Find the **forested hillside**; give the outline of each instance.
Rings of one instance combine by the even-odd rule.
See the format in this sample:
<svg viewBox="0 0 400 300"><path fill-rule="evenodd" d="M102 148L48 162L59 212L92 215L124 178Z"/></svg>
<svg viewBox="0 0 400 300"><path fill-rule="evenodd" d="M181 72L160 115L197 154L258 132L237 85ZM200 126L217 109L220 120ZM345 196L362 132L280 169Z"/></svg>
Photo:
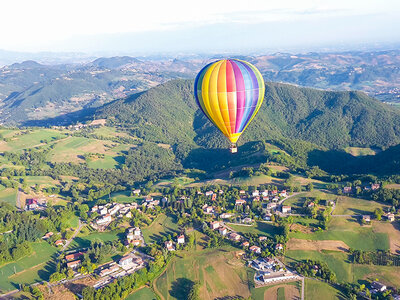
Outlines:
<svg viewBox="0 0 400 300"><path fill-rule="evenodd" d="M332 149L340 149L347 146L376 147L386 147L400 143L400 112L372 98L361 92L336 92L297 87L285 84L267 83L265 100L257 116L239 140L242 144L248 141L272 139L284 137L300 139ZM96 111L96 116L108 119L110 123L128 129L137 136L150 141L172 144L183 144L215 148L226 147L227 143L223 137L197 109L193 95L193 80L174 80L123 100L118 100L101 108Z"/></svg>

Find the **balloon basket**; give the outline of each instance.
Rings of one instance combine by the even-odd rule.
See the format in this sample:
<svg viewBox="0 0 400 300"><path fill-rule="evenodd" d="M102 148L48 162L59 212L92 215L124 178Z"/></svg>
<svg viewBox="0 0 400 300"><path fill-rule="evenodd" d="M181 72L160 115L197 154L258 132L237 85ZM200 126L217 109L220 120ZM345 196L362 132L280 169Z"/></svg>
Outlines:
<svg viewBox="0 0 400 300"><path fill-rule="evenodd" d="M237 148L236 144L232 144L230 148L230 152L233 153L237 153Z"/></svg>

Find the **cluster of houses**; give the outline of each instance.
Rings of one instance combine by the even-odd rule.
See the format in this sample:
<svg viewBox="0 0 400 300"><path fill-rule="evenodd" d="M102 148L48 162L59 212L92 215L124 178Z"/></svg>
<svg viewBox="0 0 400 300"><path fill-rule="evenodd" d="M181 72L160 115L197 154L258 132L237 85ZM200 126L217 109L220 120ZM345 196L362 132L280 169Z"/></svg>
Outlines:
<svg viewBox="0 0 400 300"><path fill-rule="evenodd" d="M226 227L222 221L215 220L217 221L214 221L210 222L210 229L214 230L218 230L219 234L220 234L224 237L234 242L242 242L241 245L242 247L247 248L252 252L256 254L261 254L262 250L260 246L254 245L250 245L250 243L242 236L236 232L230 230ZM280 251L284 248L282 244L278 243L275 247L276 250ZM260 236L258 241L262 242L268 239L266 236Z"/></svg>
<svg viewBox="0 0 400 300"><path fill-rule="evenodd" d="M366 186L364 187L364 191L375 191L379 189L381 187L380 184L376 183L374 184L369 185L371 186ZM342 192L345 194L350 194L354 192L356 187L343 187Z"/></svg>
<svg viewBox="0 0 400 300"><path fill-rule="evenodd" d="M125 246L134 245L132 246L137 246L144 245L144 239L142 235L141 231L139 227L134 227L136 228L131 227L126 230L126 235Z"/></svg>
<svg viewBox="0 0 400 300"><path fill-rule="evenodd" d="M393 213L388 213L383 216L384 218L384 220L386 220L390 222L394 222L395 220L395 214ZM367 224L371 224L371 215L362 215L361 220L363 223Z"/></svg>
<svg viewBox="0 0 400 300"><path fill-rule="evenodd" d="M114 262L104 265L96 269L96 273L101 277L99 281L95 283L93 287L96 289L98 289L114 281L115 279L129 275L145 267L147 263L146 259L137 253L131 252L119 259L118 263Z"/></svg>
<svg viewBox="0 0 400 300"><path fill-rule="evenodd" d="M85 251L81 251L79 252L74 253L70 254L67 254L65 257L67 268L71 269L75 271L81 266L81 259L80 259L85 253Z"/></svg>
<svg viewBox="0 0 400 300"><path fill-rule="evenodd" d="M388 287L384 284L378 281L374 281L370 284L370 288L368 289L370 293L370 295L375 295L386 292L388 289ZM391 294L391 298L389 299L400 300L400 295L398 294ZM371 298L367 296L365 290L359 293L363 298L367 298L369 299Z"/></svg>
<svg viewBox="0 0 400 300"><path fill-rule="evenodd" d="M278 259L274 259L269 257L267 258L258 258L249 262L249 267L250 267L256 270L254 278L256 285L261 285L274 284L285 281L297 280L301 278L300 277L286 269L282 263Z"/></svg>
<svg viewBox="0 0 400 300"><path fill-rule="evenodd" d="M286 190L278 191L280 190L270 190L272 191L266 190L262 191L256 190L252 192L250 196L243 190L239 190L239 195L243 198L252 198L252 201L270 201L277 202L282 199L287 197L288 195Z"/></svg>
<svg viewBox="0 0 400 300"><path fill-rule="evenodd" d="M278 191L280 190L270 190L272 191L265 190L261 192L257 190L253 191L249 197L243 189L239 193L242 198L235 201L235 207L243 207L247 205L251 202L262 202L263 216L264 221L270 221L273 212L279 214L285 215L290 214L292 210L291 206L281 205L282 201L287 198L288 195L286 190ZM247 200L244 198L248 198Z"/></svg>
<svg viewBox="0 0 400 300"><path fill-rule="evenodd" d="M134 202L134 203L125 204L117 203L108 203L104 205L99 205L101 206L96 205L92 207L91 212L92 214L96 212L100 216L92 223L92 227L97 228L95 229L101 230L107 227L113 220L113 218L120 218L124 217L131 218L132 214L131 209L137 209L138 204Z"/></svg>
<svg viewBox="0 0 400 300"><path fill-rule="evenodd" d="M176 245L184 245L185 243L185 235L183 234L181 234L177 236L176 243L170 240L165 242L164 244L165 248L169 251L175 251L176 249Z"/></svg>
<svg viewBox="0 0 400 300"><path fill-rule="evenodd" d="M94 286L97 289L106 285L114 281L115 279L129 275L146 266L147 261L151 257L144 257L138 253L131 252L126 255L120 258L118 262L112 262L99 267L94 272L99 275L100 279ZM76 272L77 275L79 275L79 268L82 263L82 256L87 252L85 251L78 252L72 253L65 255L66 267Z"/></svg>
<svg viewBox="0 0 400 300"><path fill-rule="evenodd" d="M149 195L145 198L145 199L143 203L142 202L142 207L151 208L149 209L154 209L154 207L159 205L160 204L160 200L153 199L153 197ZM165 197L164 196L161 200L162 203L164 203L168 202L168 199Z"/></svg>
<svg viewBox="0 0 400 300"><path fill-rule="evenodd" d="M37 210L46 209L47 207L47 202L45 198L32 198L30 199L26 199L25 204L25 209L26 211L31 210Z"/></svg>

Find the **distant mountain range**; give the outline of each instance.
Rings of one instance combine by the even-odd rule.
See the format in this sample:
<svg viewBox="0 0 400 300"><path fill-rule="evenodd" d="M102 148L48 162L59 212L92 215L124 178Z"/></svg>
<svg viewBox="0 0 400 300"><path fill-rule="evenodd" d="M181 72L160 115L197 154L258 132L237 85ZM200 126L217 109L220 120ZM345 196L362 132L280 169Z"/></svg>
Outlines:
<svg viewBox="0 0 400 300"><path fill-rule="evenodd" d="M109 102L143 91L172 79L183 78L194 78L196 73L207 63L223 56L204 57L200 56L187 57L180 59L141 59L125 56L120 57L100 58L88 63L53 65L43 65L31 60L0 68L0 123L9 124L20 124L24 121L45 119L65 114L65 120L68 121L68 114L75 111L97 107ZM237 57L250 61L259 68L264 77L265 81L284 82L330 90L361 90L378 99L393 103L400 102L400 51L365 52L289 54L285 53L277 53L273 55L245 56Z"/></svg>

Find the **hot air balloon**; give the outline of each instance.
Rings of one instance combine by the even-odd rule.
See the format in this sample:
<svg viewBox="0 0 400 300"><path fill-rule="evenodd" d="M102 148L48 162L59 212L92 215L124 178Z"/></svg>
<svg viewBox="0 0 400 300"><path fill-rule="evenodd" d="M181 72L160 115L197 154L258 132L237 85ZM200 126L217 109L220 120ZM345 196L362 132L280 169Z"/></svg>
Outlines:
<svg viewBox="0 0 400 300"><path fill-rule="evenodd" d="M228 138L232 145L231 150L232 154L238 151L236 145L238 139L243 132L254 118L258 111L263 101L265 89L264 81L260 73L255 66L245 61L236 59L224 59L206 65L198 74L195 80L194 89L195 98L198 105L202 111L215 126Z"/></svg>

